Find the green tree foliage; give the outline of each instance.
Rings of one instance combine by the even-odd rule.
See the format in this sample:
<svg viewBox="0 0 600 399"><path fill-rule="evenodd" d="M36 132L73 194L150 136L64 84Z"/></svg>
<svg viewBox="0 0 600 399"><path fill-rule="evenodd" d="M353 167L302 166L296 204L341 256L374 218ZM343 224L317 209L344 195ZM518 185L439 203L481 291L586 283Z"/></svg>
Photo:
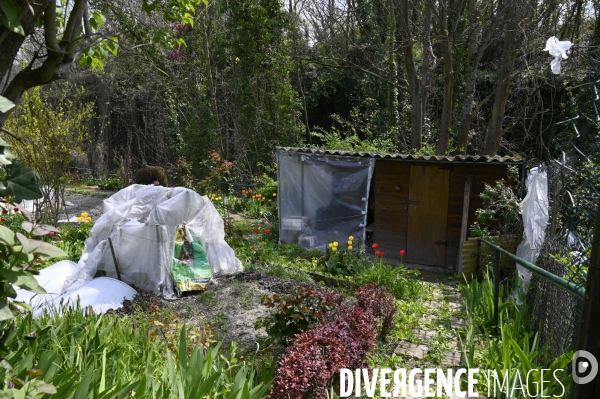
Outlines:
<svg viewBox="0 0 600 399"><path fill-rule="evenodd" d="M86 138L86 129L92 114L92 108L91 104L76 103L63 97L58 104L53 105L43 98L38 87L24 94L24 106L18 109L7 122L7 126L16 137L11 135L6 135L7 140L11 143L18 158L26 165L35 170L44 196L44 202L48 209L52 220L56 222L62 206L61 196L64 186L62 179L71 160L73 153L78 150L81 144Z"/></svg>

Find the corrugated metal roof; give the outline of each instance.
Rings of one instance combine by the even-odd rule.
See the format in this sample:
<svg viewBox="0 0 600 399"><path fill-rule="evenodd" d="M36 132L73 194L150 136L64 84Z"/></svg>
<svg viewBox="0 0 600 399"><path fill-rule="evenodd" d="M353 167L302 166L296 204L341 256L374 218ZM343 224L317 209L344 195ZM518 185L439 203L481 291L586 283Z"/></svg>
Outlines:
<svg viewBox="0 0 600 399"><path fill-rule="evenodd" d="M439 156L433 155L400 154L396 153L366 152L362 152L315 148L289 147L278 147L277 149L283 151L314 154L343 156L364 157L380 159L403 160L450 162L463 162L486 163L520 163L524 161L520 158L506 156L502 157L498 156L470 155Z"/></svg>

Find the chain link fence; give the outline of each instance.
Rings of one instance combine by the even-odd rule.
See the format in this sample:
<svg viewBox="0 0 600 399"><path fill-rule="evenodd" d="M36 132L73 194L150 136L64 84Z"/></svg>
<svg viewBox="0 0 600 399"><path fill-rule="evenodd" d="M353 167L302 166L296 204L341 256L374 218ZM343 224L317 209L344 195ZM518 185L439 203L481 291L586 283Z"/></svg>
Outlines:
<svg viewBox="0 0 600 399"><path fill-rule="evenodd" d="M599 51L589 53L591 72L589 82L568 89L572 113L568 118L553 125L553 137L551 145L551 160L544 165L548 174L550 207L550 222L543 247L538 258L537 265L585 289L594 229L600 194L600 88ZM576 336L581 318L583 301L571 294L534 275L527 298L533 325L539 332L540 344L551 348L551 356L557 356L569 350L577 348Z"/></svg>

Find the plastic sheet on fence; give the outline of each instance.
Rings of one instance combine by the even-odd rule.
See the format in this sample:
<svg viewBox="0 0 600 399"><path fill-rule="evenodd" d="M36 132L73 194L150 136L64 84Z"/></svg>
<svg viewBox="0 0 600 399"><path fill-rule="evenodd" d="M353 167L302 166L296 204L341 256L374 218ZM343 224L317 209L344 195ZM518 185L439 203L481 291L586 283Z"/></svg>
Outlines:
<svg viewBox="0 0 600 399"><path fill-rule="evenodd" d="M548 183L546 171L542 171L537 167L531 169L528 173L526 184L527 186L527 194L520 205L524 227L524 238L517 248L517 256L530 262L534 263L544 242L545 232L549 218ZM522 297L526 293L532 277L532 273L522 266L517 263L517 268L519 279L519 289L511 295L520 306L523 302Z"/></svg>
<svg viewBox="0 0 600 399"><path fill-rule="evenodd" d="M140 290L169 298L174 297L174 281L171 273L177 229L181 225L185 225L202 245L208 256L213 276L219 276L237 273L243 270L241 262L237 259L233 250L225 241L224 222L210 200L186 188L171 188L159 186L132 185L120 191L104 201L102 215L94 224L79 263L80 273L69 280L70 289L75 289L91 280L98 270L104 271L108 277L117 278L117 272L108 240L109 237L112 242L122 281Z"/></svg>
<svg viewBox="0 0 600 399"><path fill-rule="evenodd" d="M279 180L278 193L281 243L297 243L306 248L325 248L328 242L334 240L345 242L350 235L364 238L369 187L373 168L373 160L369 158L355 158L326 156L278 151Z"/></svg>

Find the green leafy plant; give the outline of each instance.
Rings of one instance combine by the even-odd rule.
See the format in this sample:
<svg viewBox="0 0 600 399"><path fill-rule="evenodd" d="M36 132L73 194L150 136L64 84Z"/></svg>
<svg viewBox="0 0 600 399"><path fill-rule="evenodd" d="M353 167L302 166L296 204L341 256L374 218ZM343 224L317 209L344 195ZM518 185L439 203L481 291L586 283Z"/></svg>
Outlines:
<svg viewBox="0 0 600 399"><path fill-rule="evenodd" d="M409 270L402 266L393 267L385 263L377 257L372 266L373 267L361 268L359 271L351 280L358 284L362 285L373 282L385 288L397 298L417 298L424 293L424 289L423 284L415 278L410 278L420 273L415 270Z"/></svg>
<svg viewBox="0 0 600 399"><path fill-rule="evenodd" d="M255 323L255 328L265 327L266 330L272 342L287 345L295 335L304 331L321 323L325 316L342 303L345 297L333 291L325 290L321 291L311 287L306 288L299 287L289 295L285 297L279 295L275 295L271 298L267 297L263 297L263 304L268 307L275 309L270 315L260 319Z"/></svg>
<svg viewBox="0 0 600 399"><path fill-rule="evenodd" d="M109 177L105 177L101 178L98 184L99 188L103 190L119 190L123 188L124 186L123 182L118 177L114 176L107 176Z"/></svg>
<svg viewBox="0 0 600 399"><path fill-rule="evenodd" d="M57 104L52 104L42 97L41 89L37 88L24 93L24 106L19 108L10 117L6 124L15 136L6 135L20 161L34 169L40 182L44 200L43 206L49 214L53 223L57 222L62 205L60 194L64 191L65 183L63 177L72 158L73 151L80 148L86 135L86 125L93 115L92 104L80 104L68 99L66 93L62 94Z"/></svg>

